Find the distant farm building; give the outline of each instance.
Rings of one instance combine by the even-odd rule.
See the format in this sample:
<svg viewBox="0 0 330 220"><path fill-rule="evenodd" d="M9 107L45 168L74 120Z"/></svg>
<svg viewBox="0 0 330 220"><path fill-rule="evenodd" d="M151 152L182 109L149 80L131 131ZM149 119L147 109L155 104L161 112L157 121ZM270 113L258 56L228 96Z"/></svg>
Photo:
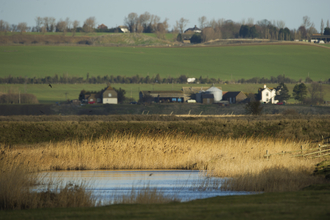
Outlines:
<svg viewBox="0 0 330 220"><path fill-rule="evenodd" d="M239 91L234 91L236 92L223 92L223 99L221 99L227 101L231 104L242 103L240 102L246 101L247 97L243 92Z"/></svg>
<svg viewBox="0 0 330 220"><path fill-rule="evenodd" d="M117 93L111 86L108 86L105 90L102 95L102 103L105 104L118 104L118 100Z"/></svg>
<svg viewBox="0 0 330 220"><path fill-rule="evenodd" d="M259 88L258 91L258 95L260 99L260 102L265 103L269 103L269 102L273 104L275 104L279 101L277 100L275 100L276 93L276 89L272 88L268 88L265 84L263 88Z"/></svg>
<svg viewBox="0 0 330 220"><path fill-rule="evenodd" d="M172 102L176 102L181 103L185 101L184 95L182 91L140 91L139 96L140 100L144 102L168 103Z"/></svg>
<svg viewBox="0 0 330 220"><path fill-rule="evenodd" d="M201 33L201 29L199 29L196 25L192 28L189 28L184 31L184 33L191 32L189 31L196 33Z"/></svg>
<svg viewBox="0 0 330 220"><path fill-rule="evenodd" d="M123 33L130 33L129 29L127 28L129 27L123 26L118 26L119 31Z"/></svg>

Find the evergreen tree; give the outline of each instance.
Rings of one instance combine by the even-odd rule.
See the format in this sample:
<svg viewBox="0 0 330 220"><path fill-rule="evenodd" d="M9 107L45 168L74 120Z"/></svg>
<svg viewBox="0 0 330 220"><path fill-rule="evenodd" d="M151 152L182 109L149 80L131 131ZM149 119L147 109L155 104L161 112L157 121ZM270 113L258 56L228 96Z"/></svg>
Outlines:
<svg viewBox="0 0 330 220"><path fill-rule="evenodd" d="M297 84L295 85L293 91L293 95L294 99L302 102L306 98L307 92L307 88L305 84L303 83L299 84L299 85Z"/></svg>
<svg viewBox="0 0 330 220"><path fill-rule="evenodd" d="M277 101L282 102L288 100L290 98L289 91L286 85L282 82L283 83L280 83L276 90L278 95L276 95L275 100L279 100Z"/></svg>

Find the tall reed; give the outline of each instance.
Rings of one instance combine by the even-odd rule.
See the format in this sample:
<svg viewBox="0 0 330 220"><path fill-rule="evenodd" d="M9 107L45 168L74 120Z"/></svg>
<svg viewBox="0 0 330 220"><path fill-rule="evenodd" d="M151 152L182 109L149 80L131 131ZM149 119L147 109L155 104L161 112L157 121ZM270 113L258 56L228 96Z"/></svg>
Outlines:
<svg viewBox="0 0 330 220"><path fill-rule="evenodd" d="M287 151L299 150L302 143L282 140L245 138L238 139L210 137L204 137L200 135L186 136L180 133L174 136L165 134L151 135L141 133L140 135L124 134L117 133L108 138L101 138L95 141L87 140L81 142L77 141L68 141L53 143L47 143L3 149L4 155L3 160L10 163L18 159L32 170L37 171L47 170L86 169L196 169L212 171L212 175L223 177L232 177L239 182L228 181L223 185L223 189L229 189L255 191L273 191L296 190L314 183L320 183L324 180L313 177L309 177L315 168L315 164L323 159L306 159L292 158L288 156L278 156L266 161L263 156L268 149L272 153ZM291 184L292 187L283 187L292 181L298 184ZM270 182L275 184L267 184Z"/></svg>
<svg viewBox="0 0 330 220"><path fill-rule="evenodd" d="M17 209L46 208L44 207L89 207L96 204L96 200L92 197L91 193L86 191L84 185L82 184L70 186L66 184L63 188L57 185L51 189L50 183L45 183L47 186L47 190L39 192L33 189L35 186L39 184L40 179L38 174L28 173L26 169L18 163L9 164L1 162L0 178L0 210Z"/></svg>

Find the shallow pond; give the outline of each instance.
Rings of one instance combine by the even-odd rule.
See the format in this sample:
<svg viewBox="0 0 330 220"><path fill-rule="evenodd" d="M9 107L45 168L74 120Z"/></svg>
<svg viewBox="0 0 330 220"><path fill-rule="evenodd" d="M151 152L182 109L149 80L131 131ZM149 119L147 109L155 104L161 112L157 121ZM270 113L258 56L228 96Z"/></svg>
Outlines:
<svg viewBox="0 0 330 220"><path fill-rule="evenodd" d="M68 184L78 184L82 182L86 182L88 186L86 190L90 190L97 199L101 201L113 201L114 196L119 196L124 195L131 191L132 189L137 190L143 189L147 186L151 188L156 188L165 194L176 198L182 201L186 201L218 196L237 195L241 195L250 194L250 192L220 191L220 187L223 180L224 179L208 177L204 173L199 171L179 170L100 170L95 171L63 171L45 172L41 173L45 182L49 180L61 181L63 185ZM44 186L40 185L37 190L43 190Z"/></svg>

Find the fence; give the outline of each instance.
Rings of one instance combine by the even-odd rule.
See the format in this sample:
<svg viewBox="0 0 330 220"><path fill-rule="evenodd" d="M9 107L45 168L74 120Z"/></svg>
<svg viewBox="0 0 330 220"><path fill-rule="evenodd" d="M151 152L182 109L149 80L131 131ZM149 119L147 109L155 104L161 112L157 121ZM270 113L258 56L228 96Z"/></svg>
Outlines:
<svg viewBox="0 0 330 220"><path fill-rule="evenodd" d="M266 154L263 156L268 160L271 156L280 155L291 154L291 157L300 157L307 158L307 157L312 159L313 158L322 157L330 155L330 144L329 146L330 140L330 136L328 137L323 138L320 140L318 140L311 142L311 144L309 144L301 145L301 149L300 150L292 151L283 151L279 153L271 154L270 154L268 150L266 150ZM323 141L322 145L320 144L318 144L318 147L310 148L306 148L306 146L309 147L312 143L318 143L320 142Z"/></svg>

